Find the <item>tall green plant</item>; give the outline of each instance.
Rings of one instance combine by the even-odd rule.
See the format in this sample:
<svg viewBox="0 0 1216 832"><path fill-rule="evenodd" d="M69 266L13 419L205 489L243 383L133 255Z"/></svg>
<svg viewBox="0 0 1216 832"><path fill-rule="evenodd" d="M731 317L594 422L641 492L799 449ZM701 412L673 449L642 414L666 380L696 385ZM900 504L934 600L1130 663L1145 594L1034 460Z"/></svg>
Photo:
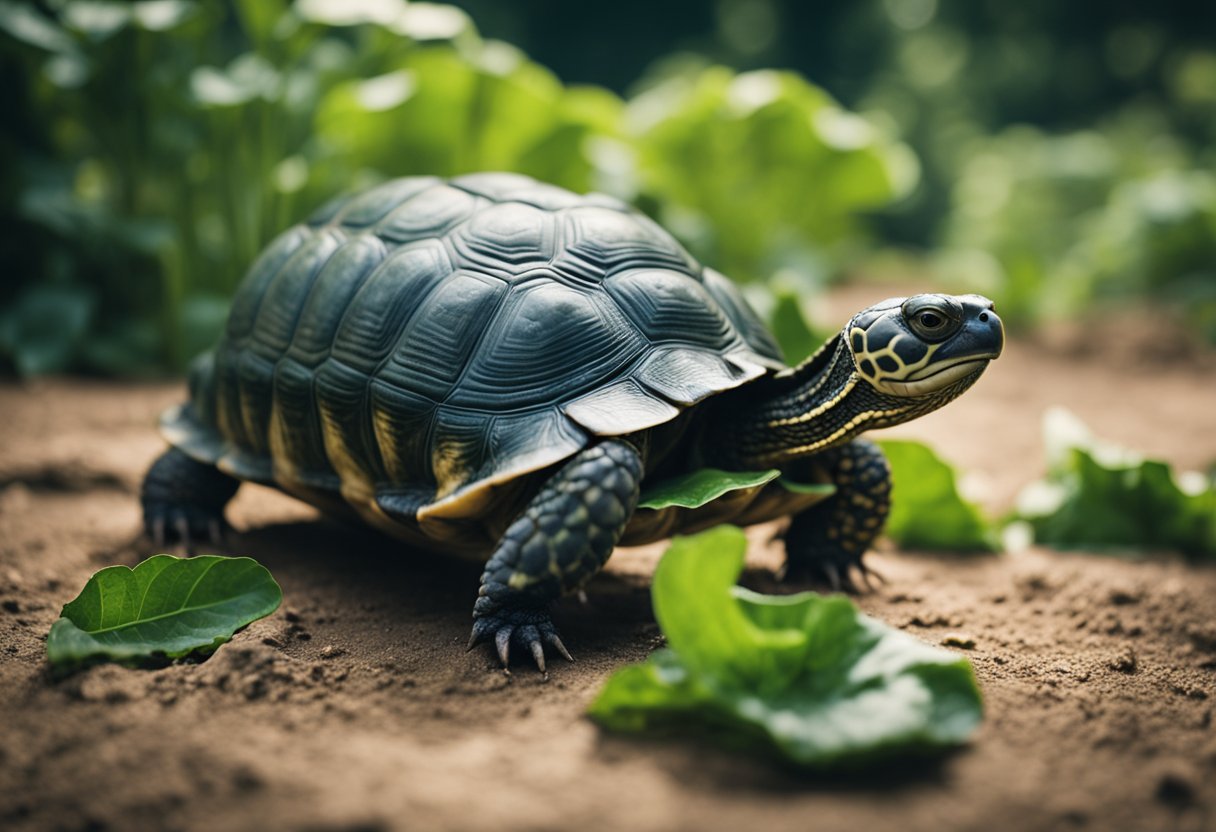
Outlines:
<svg viewBox="0 0 1216 832"><path fill-rule="evenodd" d="M841 110L823 92L788 72L735 75L718 67L654 89L628 106L606 89L567 86L508 44L483 40L466 15L454 7L397 0L234 0L226 4L173 0L59 0L45 14L33 6L0 2L0 59L15 70L17 119L26 129L0 145L0 160L13 184L0 197L6 230L0 249L19 258L18 280L0 291L0 355L31 375L71 367L123 373L180 368L215 338L242 272L273 235L334 195L392 176L420 173L447 175L490 169L519 171L579 191L610 190L661 216L707 261L741 279L760 279L783 265L804 276L858 233L853 213L891 198L900 188L899 148L877 137L867 123Z"/></svg>

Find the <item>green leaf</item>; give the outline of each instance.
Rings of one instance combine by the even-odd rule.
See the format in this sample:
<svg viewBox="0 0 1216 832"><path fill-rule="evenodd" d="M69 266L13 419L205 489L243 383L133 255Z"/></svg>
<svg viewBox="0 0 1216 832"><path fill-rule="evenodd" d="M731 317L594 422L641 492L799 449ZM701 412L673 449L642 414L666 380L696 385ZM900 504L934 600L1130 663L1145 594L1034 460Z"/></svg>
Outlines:
<svg viewBox="0 0 1216 832"><path fill-rule="evenodd" d="M765 748L803 766L862 765L896 753L921 752L962 743L981 721L981 698L968 661L860 614L846 597L808 593L771 597L733 586L743 566L747 540L740 530L725 525L696 536L676 539L659 564L653 590L655 613L671 647L657 652L643 663L620 669L610 678L588 711L594 720L613 731L708 734L731 744Z"/></svg>
<svg viewBox="0 0 1216 832"><path fill-rule="evenodd" d="M195 653L209 653L230 639L236 631L276 610L283 594L268 570L252 559L203 556L185 559L159 554L130 569L124 566L106 567L91 577L80 594L63 608L62 617L53 624L46 645L51 665L60 671L99 661L112 661L134 665L149 665Z"/></svg>
<svg viewBox="0 0 1216 832"><path fill-rule="evenodd" d="M781 472L776 469L757 472L730 472L710 468L706 468L648 485L640 497L638 508L661 509L673 506L696 508L707 504L731 491L761 486L779 477Z"/></svg>
<svg viewBox="0 0 1216 832"><path fill-rule="evenodd" d="M25 290L9 308L0 313L0 354L9 354L21 375L32 376L62 371L71 363L90 324L96 302L94 291L80 286L34 285Z"/></svg>
<svg viewBox="0 0 1216 832"><path fill-rule="evenodd" d="M800 299L794 291L777 291L773 312L770 319L770 329L781 347L787 363L796 364L812 354L827 340L826 336L812 328L802 310Z"/></svg>
<svg viewBox="0 0 1216 832"><path fill-rule="evenodd" d="M817 494L825 497L833 495L836 490L836 486L830 483L799 483L784 476L779 479L779 484L787 490L794 493L805 494Z"/></svg>
<svg viewBox="0 0 1216 832"><path fill-rule="evenodd" d="M6 0L0 3L0 29L19 41L47 52L69 52L73 47L73 42L69 34L34 8L22 3Z"/></svg>
<svg viewBox="0 0 1216 832"><path fill-rule="evenodd" d="M999 547L995 531L976 506L963 498L959 493L954 470L923 443L904 440L884 440L879 443L891 466L893 486L891 511L885 529L886 535L901 546L914 549L965 551L996 551Z"/></svg>
<svg viewBox="0 0 1216 832"><path fill-rule="evenodd" d="M1123 449L1095 440L1086 427L1070 413L1058 408L1045 414L1044 436L1049 455L1048 478L1028 487L1019 498L1018 514L1032 525L1036 542L1063 548L1094 548L1117 550L1169 548L1195 558L1216 558L1216 479L1196 473L1176 476L1165 462L1144 459Z"/></svg>
<svg viewBox="0 0 1216 832"><path fill-rule="evenodd" d="M660 219L702 259L739 281L763 279L784 268L801 269L833 248L856 239L860 233L856 213L888 202L908 188L915 177L906 174L907 149L882 137L868 122L841 109L825 92L794 73L763 70L737 74L725 67L710 67L669 77L630 100L626 117L638 152L638 167L643 191L658 202Z"/></svg>

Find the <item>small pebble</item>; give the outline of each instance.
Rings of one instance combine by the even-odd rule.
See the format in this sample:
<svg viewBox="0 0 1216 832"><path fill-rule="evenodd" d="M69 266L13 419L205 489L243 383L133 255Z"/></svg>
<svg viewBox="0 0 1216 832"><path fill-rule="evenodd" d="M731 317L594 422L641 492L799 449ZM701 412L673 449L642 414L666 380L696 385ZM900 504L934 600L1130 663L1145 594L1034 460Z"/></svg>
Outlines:
<svg viewBox="0 0 1216 832"><path fill-rule="evenodd" d="M331 645L326 645L320 652L320 656L325 659L329 659L344 655L346 651L342 648Z"/></svg>

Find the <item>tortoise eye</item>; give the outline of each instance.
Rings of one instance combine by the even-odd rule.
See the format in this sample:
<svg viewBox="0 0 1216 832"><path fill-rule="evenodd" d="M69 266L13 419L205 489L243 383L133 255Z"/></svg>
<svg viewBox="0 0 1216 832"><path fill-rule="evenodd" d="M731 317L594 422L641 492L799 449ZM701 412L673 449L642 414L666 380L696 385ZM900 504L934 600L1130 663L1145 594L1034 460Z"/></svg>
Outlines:
<svg viewBox="0 0 1216 832"><path fill-rule="evenodd" d="M940 342L949 338L961 328L962 309L948 297L933 295L922 295L907 299L902 308L903 316L909 327L916 336L931 343Z"/></svg>
<svg viewBox="0 0 1216 832"><path fill-rule="evenodd" d="M923 328L931 330L939 327L943 325L944 319L935 313L927 311L920 314L919 318L919 322Z"/></svg>

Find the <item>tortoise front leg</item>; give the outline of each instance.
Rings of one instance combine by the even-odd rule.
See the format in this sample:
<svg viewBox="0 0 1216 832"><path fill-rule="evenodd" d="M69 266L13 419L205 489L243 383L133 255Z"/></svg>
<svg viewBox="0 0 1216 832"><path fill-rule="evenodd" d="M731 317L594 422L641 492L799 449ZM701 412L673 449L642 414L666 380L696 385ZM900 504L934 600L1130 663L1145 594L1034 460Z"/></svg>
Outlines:
<svg viewBox="0 0 1216 832"><path fill-rule="evenodd" d="M193 543L202 539L215 546L222 543L227 524L224 518L224 507L238 490L240 482L211 466L197 461L175 448L170 448L157 459L146 474L141 489L141 498L145 530L157 548L175 540L182 544L188 554L193 554Z"/></svg>
<svg viewBox="0 0 1216 832"><path fill-rule="evenodd" d="M622 440L609 440L580 452L554 474L515 522L508 528L485 568L474 613L475 622L468 647L493 639L504 668L508 665L511 645L530 651L540 671L545 671L544 644L549 644L567 659L571 659L551 620L550 607L561 595L578 589L602 568L635 510L644 469L640 454L634 446Z"/></svg>
<svg viewBox="0 0 1216 832"><path fill-rule="evenodd" d="M785 535L787 558L783 576L788 580L828 581L833 590L855 589L850 570L855 567L868 586L871 572L861 559L881 532L890 508L890 468L880 448L868 440L854 440L815 456L815 462L826 468L837 490L831 497L794 517Z"/></svg>

